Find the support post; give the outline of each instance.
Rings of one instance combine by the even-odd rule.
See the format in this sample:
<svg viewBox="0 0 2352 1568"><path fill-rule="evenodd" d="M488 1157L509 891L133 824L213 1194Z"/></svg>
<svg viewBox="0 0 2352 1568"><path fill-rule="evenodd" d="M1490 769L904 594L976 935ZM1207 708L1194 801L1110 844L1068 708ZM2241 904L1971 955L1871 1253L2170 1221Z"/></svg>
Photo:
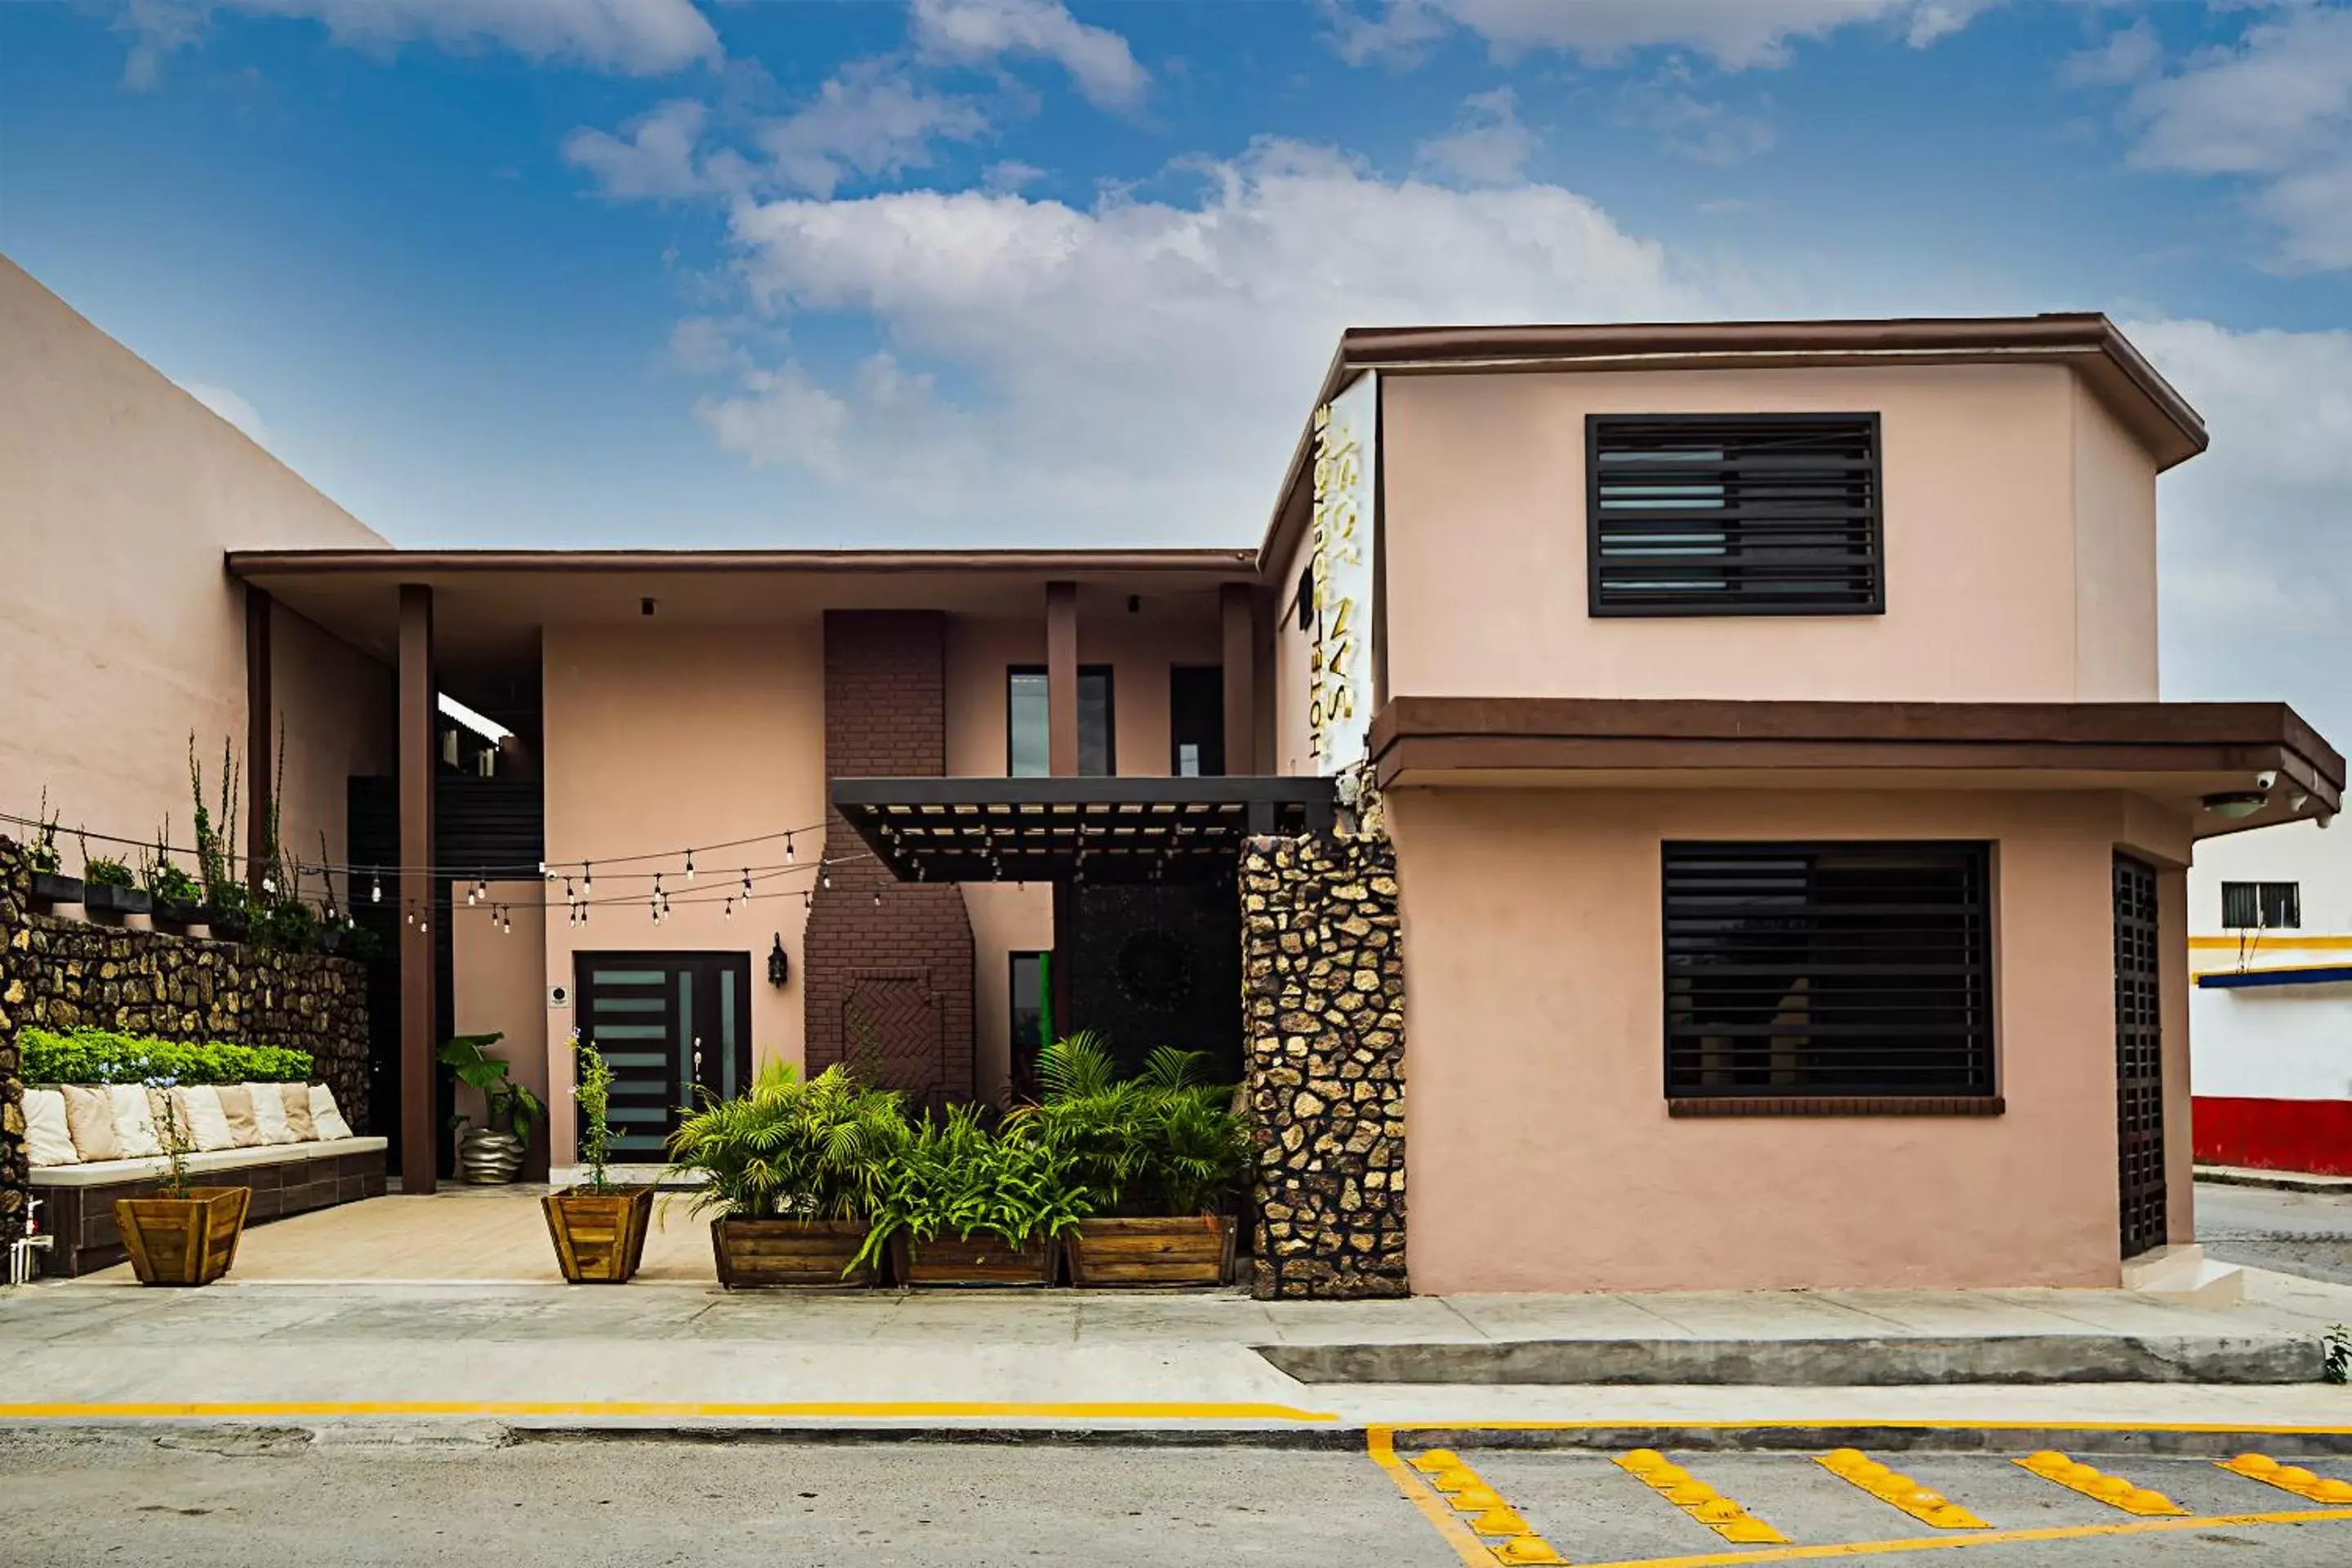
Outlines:
<svg viewBox="0 0 2352 1568"><path fill-rule="evenodd" d="M268 592L249 584L245 586L245 647L247 731L245 752L249 806L245 847L247 887L257 900L262 892L262 882L276 851L269 831L275 778L272 755L274 708L271 630L273 602ZM234 833L234 824L224 824L225 831Z"/></svg>
<svg viewBox="0 0 2352 1568"><path fill-rule="evenodd" d="M1078 700L1078 643L1076 584L1070 582L1049 582L1046 585L1046 618L1049 771L1054 777L1072 777L1079 773Z"/></svg>
<svg viewBox="0 0 2352 1568"><path fill-rule="evenodd" d="M1254 592L1248 584L1228 583L1220 587L1222 647L1224 773L1234 776L1251 776L1263 773L1255 755L1255 698Z"/></svg>
<svg viewBox="0 0 2352 1568"><path fill-rule="evenodd" d="M436 910L431 868L435 860L434 785L438 759L436 742L437 693L433 648L433 594L428 586L411 584L399 588L398 668L398 763L400 892L404 914L399 942L400 1169L404 1194L430 1194L436 1190L437 1175L436 1108L436 948L430 923Z"/></svg>

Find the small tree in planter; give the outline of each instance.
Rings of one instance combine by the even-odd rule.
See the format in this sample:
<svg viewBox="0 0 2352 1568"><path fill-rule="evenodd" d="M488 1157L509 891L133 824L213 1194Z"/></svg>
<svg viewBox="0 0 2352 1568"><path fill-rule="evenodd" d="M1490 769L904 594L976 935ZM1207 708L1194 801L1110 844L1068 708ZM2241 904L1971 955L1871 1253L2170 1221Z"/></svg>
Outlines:
<svg viewBox="0 0 2352 1568"><path fill-rule="evenodd" d="M118 858L90 855L85 833L77 832L83 858L83 902L86 912L121 915L148 912L151 906L146 891L138 886L133 868Z"/></svg>
<svg viewBox="0 0 2352 1568"><path fill-rule="evenodd" d="M889 1158L909 1136L898 1093L870 1089L838 1064L807 1080L787 1064L772 1064L761 1073L749 1093L730 1100L709 1100L672 1135L666 1177L698 1182L690 1213L719 1212L711 1229L715 1265L721 1286L873 1284L876 1259L861 1254Z"/></svg>
<svg viewBox="0 0 2352 1568"><path fill-rule="evenodd" d="M452 1120L460 1131L457 1157L461 1179L472 1184L503 1184L515 1181L526 1154L532 1129L545 1110L543 1104L529 1088L512 1080L509 1062L489 1056L487 1048L503 1039L502 1032L453 1037L440 1047L438 1060L454 1068L460 1082L482 1094L486 1110L482 1125L474 1126L468 1115L460 1112Z"/></svg>
<svg viewBox="0 0 2352 1568"><path fill-rule="evenodd" d="M25 852L32 878L32 894L35 900L45 904L79 903L85 892L80 879L62 875L56 840L58 825L58 815L48 811L45 786L41 793L33 837Z"/></svg>
<svg viewBox="0 0 2352 1568"><path fill-rule="evenodd" d="M941 1120L926 1120L885 1162L869 1231L858 1258L870 1264L888 1251L900 1284L1048 1285L1055 1278L1060 1238L1091 1211L1092 1204L1067 1155L1013 1125L993 1134L982 1124L979 1107L950 1106Z"/></svg>
<svg viewBox="0 0 2352 1568"><path fill-rule="evenodd" d="M180 1120L172 1092L177 1079L164 1075L145 1079L162 1111L156 1133L169 1162L166 1176L155 1196L115 1200L115 1218L137 1278L143 1285L198 1287L214 1282L231 1268L251 1197L249 1187L192 1187L185 1162L194 1140Z"/></svg>
<svg viewBox="0 0 2352 1568"><path fill-rule="evenodd" d="M233 831L237 806L236 767L227 741L224 744L217 824L206 800L194 731L190 731L188 756L194 807L194 852L204 900L198 914L215 938L239 942L247 933L250 897L246 885L235 876L233 858L221 835Z"/></svg>
<svg viewBox="0 0 2352 1568"><path fill-rule="evenodd" d="M574 1030L571 1040L580 1067L575 1098L582 1119L580 1158L588 1180L543 1198L543 1210L563 1276L571 1283L622 1283L631 1278L640 1265L654 1198L653 1186L623 1187L609 1180L610 1128L607 1121L613 1073L593 1045Z"/></svg>
<svg viewBox="0 0 2352 1568"><path fill-rule="evenodd" d="M150 900L152 916L159 926L184 927L197 921L202 899L201 885L171 859L169 847L169 817L160 829L153 855L143 859L141 880Z"/></svg>

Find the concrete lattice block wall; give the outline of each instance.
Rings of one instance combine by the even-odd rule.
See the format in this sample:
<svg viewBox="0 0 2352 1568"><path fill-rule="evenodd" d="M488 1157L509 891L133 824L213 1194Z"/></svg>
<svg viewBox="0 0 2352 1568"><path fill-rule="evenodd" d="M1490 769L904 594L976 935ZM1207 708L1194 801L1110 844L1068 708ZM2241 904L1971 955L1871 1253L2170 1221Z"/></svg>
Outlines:
<svg viewBox="0 0 2352 1568"><path fill-rule="evenodd" d="M1357 1299L1409 1295L1405 1249L1404 994L1394 853L1385 837L1310 837L1252 839L1244 853L1239 881L1244 943L1244 1082L1256 1144L1253 1293L1259 1298Z"/></svg>

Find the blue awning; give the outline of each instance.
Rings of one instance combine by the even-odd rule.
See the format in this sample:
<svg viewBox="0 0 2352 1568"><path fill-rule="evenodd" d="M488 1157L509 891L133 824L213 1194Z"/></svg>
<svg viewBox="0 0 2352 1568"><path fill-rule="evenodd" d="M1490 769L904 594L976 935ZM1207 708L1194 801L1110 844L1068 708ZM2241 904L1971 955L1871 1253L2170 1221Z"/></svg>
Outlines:
<svg viewBox="0 0 2352 1568"><path fill-rule="evenodd" d="M2352 984L2352 965L2326 965L2223 973L2211 973L2196 975L2196 984L2200 988L2246 989L2344 984Z"/></svg>

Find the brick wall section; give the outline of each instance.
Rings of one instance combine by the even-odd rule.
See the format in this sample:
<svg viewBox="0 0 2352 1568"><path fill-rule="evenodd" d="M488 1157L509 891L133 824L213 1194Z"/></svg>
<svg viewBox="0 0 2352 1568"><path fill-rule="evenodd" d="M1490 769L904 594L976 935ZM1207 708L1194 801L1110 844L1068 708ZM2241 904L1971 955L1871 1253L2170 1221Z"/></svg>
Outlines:
<svg viewBox="0 0 2352 1568"><path fill-rule="evenodd" d="M960 888L897 882L869 857L861 839L828 805L824 855L842 861L831 870L832 888L816 889L804 939L803 984L807 1068L813 1072L845 1059L862 1061L887 1086L936 1099L970 1100L973 1092L973 936ZM824 616L824 740L826 778L940 776L946 773L945 616L930 611L834 611ZM883 1039L851 1039L845 1012L862 993L866 1017L891 1013L894 1001L920 996L938 1045L921 1059Z"/></svg>
<svg viewBox="0 0 2352 1568"><path fill-rule="evenodd" d="M1244 1082L1256 1144L1253 1294L1268 1298L1362 1299L1409 1295L1405 1251L1404 994L1394 853L1387 838L1310 837L1249 840L1241 866L1244 1026Z"/></svg>

